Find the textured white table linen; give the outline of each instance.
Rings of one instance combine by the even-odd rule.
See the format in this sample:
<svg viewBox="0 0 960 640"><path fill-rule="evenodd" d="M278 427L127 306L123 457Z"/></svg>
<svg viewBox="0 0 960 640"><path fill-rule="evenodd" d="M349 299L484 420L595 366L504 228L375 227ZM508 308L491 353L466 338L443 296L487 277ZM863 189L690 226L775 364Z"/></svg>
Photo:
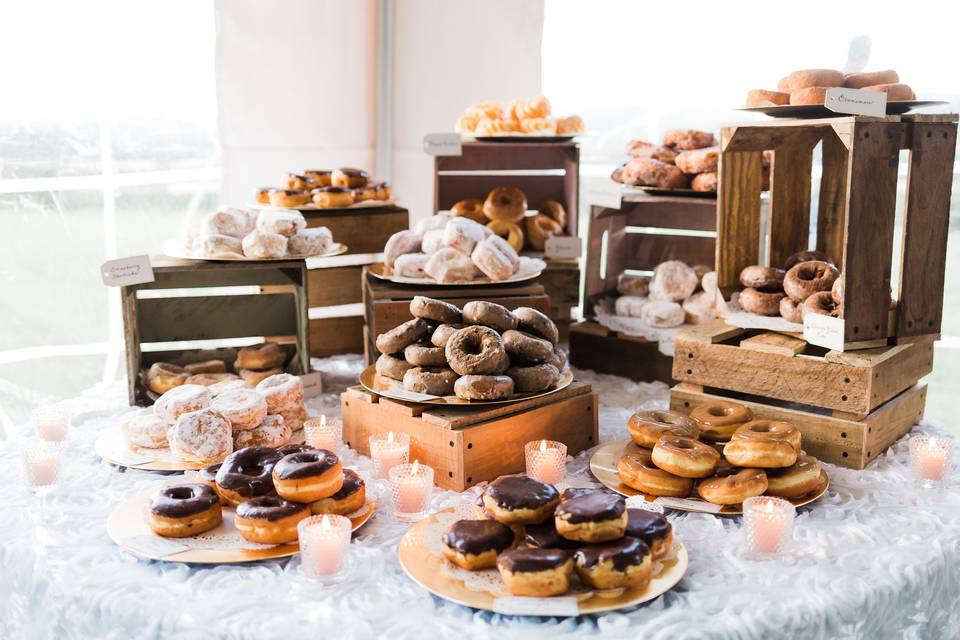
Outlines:
<svg viewBox="0 0 960 640"><path fill-rule="evenodd" d="M945 490L922 490L912 482L905 440L861 473L830 466L831 486L826 496L798 514L793 549L786 557L758 562L745 558L740 520L699 514L669 514L676 531L689 551L689 570L677 588L648 604L626 612L570 619L508 617L476 611L434 598L406 577L396 559L397 546L406 526L394 523L381 511L355 538L351 553L351 570L345 582L327 590L303 580L284 560L232 566L191 566L138 559L120 550L107 536L104 524L112 508L127 496L156 485L159 477L148 472L120 471L101 462L92 451L96 433L127 409L122 387L97 387L69 403L79 413L67 448L69 459L60 487L49 498L42 527L37 525L37 501L23 490L15 445L0 442L0 485L5 489L0 552L0 638L372 638L577 638L596 635L606 638L960 638L960 478ZM601 442L625 436L625 420L634 409L665 405L667 394L663 384L637 384L618 377L577 372L601 394ZM359 357L347 356L314 361L325 373L325 394L310 401L311 408L337 414L339 392L354 381L362 368ZM568 471L580 480L589 478L586 454L570 462ZM438 492L434 507L449 506L464 498L451 492ZM350 452L345 459L369 475L370 461Z"/></svg>

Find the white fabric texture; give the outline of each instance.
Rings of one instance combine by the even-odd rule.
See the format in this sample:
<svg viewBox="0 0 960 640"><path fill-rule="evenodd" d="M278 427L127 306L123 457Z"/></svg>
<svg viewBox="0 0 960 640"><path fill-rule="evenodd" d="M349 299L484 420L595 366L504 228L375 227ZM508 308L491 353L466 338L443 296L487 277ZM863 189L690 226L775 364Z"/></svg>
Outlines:
<svg viewBox="0 0 960 640"><path fill-rule="evenodd" d="M957 638L960 617L960 480L955 475L948 489L923 490L913 482L904 439L865 471L858 472L827 465L832 484L826 496L798 514L793 547L784 557L760 561L746 559L740 519L667 512L689 555L689 572L676 588L650 603L628 611L570 619L509 617L476 611L436 599L407 578L396 559L397 546L405 530L382 509L354 538L348 575L342 583L325 588L304 580L282 560L231 566L191 566L138 559L120 550L107 536L104 523L113 507L126 497L158 484L156 474L118 470L100 462L92 450L96 433L127 410L122 387L98 386L69 404L77 415L66 451L69 459L58 488L49 496L41 525L37 525L39 501L24 491L15 443L0 443L0 485L5 487L3 535L0 539L0 621L8 638L317 638L392 638L472 637L565 639L599 635L605 638ZM666 405L666 385L634 383L622 378L579 371L576 376L600 392L601 442L624 436L627 416L637 409ZM314 410L338 413L340 390L355 381L363 365L356 355L314 361L325 373L325 394L308 402ZM588 452L569 462L570 480L580 483L589 479ZM460 494L437 490L433 507L443 508L462 502ZM351 452L344 459L369 477L371 462Z"/></svg>

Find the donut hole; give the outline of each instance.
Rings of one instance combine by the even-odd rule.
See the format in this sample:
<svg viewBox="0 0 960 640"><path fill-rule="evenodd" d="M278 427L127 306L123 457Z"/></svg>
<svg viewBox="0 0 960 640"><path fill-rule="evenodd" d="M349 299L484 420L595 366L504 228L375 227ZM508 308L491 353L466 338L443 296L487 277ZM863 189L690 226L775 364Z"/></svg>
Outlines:
<svg viewBox="0 0 960 640"><path fill-rule="evenodd" d="M193 490L188 487L177 487L167 490L167 496L168 498L176 500L186 500L193 497Z"/></svg>
<svg viewBox="0 0 960 640"><path fill-rule="evenodd" d="M708 409L708 413L712 416L717 417L723 417L727 415L733 410L726 408L713 406Z"/></svg>
<svg viewBox="0 0 960 640"><path fill-rule="evenodd" d="M767 433L771 432L770 426L766 424L757 424L751 426L750 430L757 433Z"/></svg>
<svg viewBox="0 0 960 640"><path fill-rule="evenodd" d="M691 450L695 448L694 444L691 442L681 440L679 441L675 441L673 444L676 448L684 450Z"/></svg>
<svg viewBox="0 0 960 640"><path fill-rule="evenodd" d="M251 466L249 467L243 467L239 470L241 474L254 477L259 476L263 474L263 466Z"/></svg>

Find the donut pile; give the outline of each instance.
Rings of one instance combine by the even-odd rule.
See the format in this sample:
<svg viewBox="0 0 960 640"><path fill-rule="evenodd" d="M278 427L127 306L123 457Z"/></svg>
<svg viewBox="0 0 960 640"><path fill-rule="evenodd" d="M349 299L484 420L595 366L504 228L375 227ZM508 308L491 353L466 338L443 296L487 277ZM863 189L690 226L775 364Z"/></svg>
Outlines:
<svg viewBox="0 0 960 640"><path fill-rule="evenodd" d="M462 311L456 305L417 295L411 302L410 311L414 318L387 332L376 336L376 347L381 354L375 364L377 375L402 382L404 390L437 396L455 395L464 400L501 400L513 395L544 391L557 383L567 366L566 356L558 346L558 330L552 320L542 313L529 307L521 307L511 311L498 304L482 301L472 301L465 304Z"/></svg>
<svg viewBox="0 0 960 640"><path fill-rule="evenodd" d="M643 509L628 509L623 497L609 490L593 488L569 488L560 493L555 487L525 475L501 476L486 487L477 506L477 518L456 521L441 536L441 547L444 557L457 566L472 571L496 567L510 594L521 596L556 596L569 591L573 575L583 584L594 589L616 589L643 585L651 578L653 561L671 554L673 543L672 527L663 514Z"/></svg>
<svg viewBox="0 0 960 640"><path fill-rule="evenodd" d="M528 212L526 196L521 190L513 187L499 187L490 191L484 200L473 198L463 199L454 204L449 216L466 218L485 226L494 234L504 239L517 253L525 247L538 251L544 251L547 238L558 235L563 235L567 222L567 212L562 204L554 200L546 200L539 204L535 213Z"/></svg>
<svg viewBox="0 0 960 640"><path fill-rule="evenodd" d="M457 132L466 135L482 137L487 136L541 136L572 135L584 133L585 129L582 119L577 115L561 118L551 118L551 105L545 97L538 96L529 100L515 99L505 111L501 104L495 101L486 101L470 106L458 119L455 126Z"/></svg>
<svg viewBox="0 0 960 640"><path fill-rule="evenodd" d="M671 328L686 324L702 324L715 318L716 274L710 267L703 265L689 266L681 261L673 260L658 264L652 276L631 276L621 272L618 278L617 290L621 295L615 301L615 315L639 318L652 327Z"/></svg>
<svg viewBox="0 0 960 640"><path fill-rule="evenodd" d="M632 140L628 142L626 151L630 159L610 175L613 180L628 186L644 186L679 189L691 189L702 192L717 192L719 150L716 139L712 133L695 130L672 129L665 132L662 145L642 140ZM765 177L770 173L765 168Z"/></svg>
<svg viewBox="0 0 960 640"><path fill-rule="evenodd" d="M251 446L234 451L223 462L206 467L199 472L198 481L165 487L151 499L147 523L156 534L166 537L188 537L213 529L222 522L222 506L236 507L235 527L240 535L251 542L266 544L279 544L297 541L297 523L311 515L333 514L347 515L361 509L366 501L364 480L355 471L344 469L338 456L332 452L303 445L288 444L277 447Z"/></svg>
<svg viewBox="0 0 960 640"><path fill-rule="evenodd" d="M532 275L546 267L542 260L519 255L512 244L498 235L489 227L463 215L453 216L442 212L417 223L414 229L397 232L388 239L384 249L384 264L388 274L411 278L431 279L438 283L466 282L486 277L493 281L501 281L526 274Z"/></svg>
<svg viewBox="0 0 960 640"><path fill-rule="evenodd" d="M888 101L908 101L917 99L915 93L908 85L900 83L899 74L894 70L871 72L860 72L844 74L839 71L828 69L806 69L795 71L779 80L777 91L755 89L748 92L746 99L746 107L763 107L789 105L824 105L827 88L844 87L865 91L886 93Z"/></svg>
<svg viewBox="0 0 960 640"><path fill-rule="evenodd" d="M754 265L746 267L740 274L740 280L745 288L739 293L738 302L745 311L766 316L780 316L789 322L802 323L805 314L813 313L839 317L843 294L843 279L831 259L820 251L803 251L788 257L783 269Z"/></svg>
<svg viewBox="0 0 960 640"><path fill-rule="evenodd" d="M627 423L631 441L618 461L618 473L622 483L645 494L657 496L686 497L696 494L707 502L723 505L736 505L751 497L764 494L786 498L797 498L812 492L820 483L821 463L801 450L801 434L795 426L783 421L756 420L748 407L728 401L713 401L696 407L689 416L670 410L641 411L632 415Z"/></svg>
<svg viewBox="0 0 960 640"><path fill-rule="evenodd" d="M290 173L285 175L280 188L267 187L259 189L256 194L256 203L263 205L271 205L276 207L297 208L312 205L322 209L350 207L355 204L368 201L389 202L392 198L392 190L388 182L372 180L367 171L347 167L334 170L305 170L302 174Z"/></svg>
<svg viewBox="0 0 960 640"><path fill-rule="evenodd" d="M186 239L187 251L191 256L211 258L241 258L254 259L313 256L328 253L333 243L332 235L327 227L308 228L302 214L294 209L252 209L228 208L208 215L203 220L199 234L190 236Z"/></svg>

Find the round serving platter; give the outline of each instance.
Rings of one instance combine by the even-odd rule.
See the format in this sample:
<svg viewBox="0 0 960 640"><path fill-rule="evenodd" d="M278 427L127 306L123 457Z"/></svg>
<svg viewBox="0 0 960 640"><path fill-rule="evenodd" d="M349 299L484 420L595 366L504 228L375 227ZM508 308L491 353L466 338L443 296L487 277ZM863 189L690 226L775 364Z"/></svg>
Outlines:
<svg viewBox="0 0 960 640"><path fill-rule="evenodd" d="M633 442L628 438L615 441L601 447L591 456L590 465L591 472L604 486L626 497L641 496L648 502L655 502L657 497L643 493L622 483L617 470L617 463L626 448ZM717 511L718 506L707 502L698 497L692 496L683 499L683 504L664 505L668 508L683 511L716 513L720 515L743 515L742 505L724 505ZM820 485L815 490L801 497L787 499L796 507L807 505L822 497L829 487L829 479L825 470L821 470ZM698 503L704 505L703 508L697 508Z"/></svg>
<svg viewBox="0 0 960 640"><path fill-rule="evenodd" d="M484 142L524 142L528 143L549 142L566 142L574 139L577 135L566 135L544 136L518 134L514 135L484 136L470 136L466 138Z"/></svg>
<svg viewBox="0 0 960 640"><path fill-rule="evenodd" d="M736 110L760 113L777 118L815 118L842 117L847 115L830 110L823 105L777 105L754 107L741 107ZM886 103L887 109L887 114L892 115L904 114L916 108L949 104L945 101L936 101L914 100L912 101L891 101Z"/></svg>
<svg viewBox="0 0 960 640"><path fill-rule="evenodd" d="M214 262L273 262L337 256L345 253L350 249L345 243L333 243L330 250L324 254L306 255L291 254L282 257L272 258L264 258L254 259L243 256L231 257L226 256L214 257L210 257L194 255L181 249L173 248L170 250L166 251L166 255L176 258Z"/></svg>
<svg viewBox="0 0 960 640"><path fill-rule="evenodd" d="M366 200L344 207L319 207L312 203L297 206L283 207L269 204L255 203L248 205L252 208L261 209L284 209L313 212L348 212L360 209L369 209L395 206L396 202L395 198L391 198L386 200Z"/></svg>
<svg viewBox="0 0 960 640"><path fill-rule="evenodd" d="M660 196L671 196L695 198L710 199L716 199L716 192L704 192L686 188L667 188L648 186L624 186L623 191L623 195L630 195L638 193Z"/></svg>
<svg viewBox="0 0 960 640"><path fill-rule="evenodd" d="M391 275L387 275L384 263L375 263L367 267L367 272L378 279L395 283L407 285L427 286L436 288L474 286L486 286L510 284L515 284L535 279L542 274L543 270L521 275L517 275L505 280L495 281L485 277L467 281L460 281L444 283L439 283L429 278L416 278Z"/></svg>
<svg viewBox="0 0 960 640"><path fill-rule="evenodd" d="M483 610L526 615L575 616L629 608L656 598L672 588L681 580L687 569L688 557L685 547L678 543L673 557L661 563L660 571L646 585L606 592L581 591L566 595L542 598L513 598L505 589L498 591L496 578L490 581L491 588L485 589L469 586L448 569L447 562L439 552L439 538L443 529L440 518L450 519L451 509L447 509L418 522L408 529L401 541L398 550L398 558L403 569L412 580L436 596L461 605ZM549 607L557 600L563 601L565 611L559 612ZM508 598L510 607L506 608Z"/></svg>
<svg viewBox="0 0 960 640"><path fill-rule="evenodd" d="M541 397L554 393L569 386L573 380L573 373L568 369L561 373L560 380L551 388L541 392L522 394L515 394L509 398L501 400L466 400L451 396L438 397L412 393L404 390L401 382L377 374L375 365L370 365L361 373L360 380L361 386L368 391L377 395L406 402L415 402L419 404L471 406L501 405L514 403Z"/></svg>
<svg viewBox="0 0 960 640"><path fill-rule="evenodd" d="M115 507L108 518L107 531L111 539L124 550L145 558L171 562L209 564L232 564L292 556L299 552L299 546L296 542L276 545L261 545L244 541L233 527L234 507L223 506L223 521L217 528L190 538L165 538L152 532L147 522L147 508L155 491L139 493L128 498ZM349 515L354 533L374 516L376 509L376 502L368 501L363 508ZM195 541L209 538L222 539L212 548L203 548ZM175 549L174 545L190 544L188 549Z"/></svg>

